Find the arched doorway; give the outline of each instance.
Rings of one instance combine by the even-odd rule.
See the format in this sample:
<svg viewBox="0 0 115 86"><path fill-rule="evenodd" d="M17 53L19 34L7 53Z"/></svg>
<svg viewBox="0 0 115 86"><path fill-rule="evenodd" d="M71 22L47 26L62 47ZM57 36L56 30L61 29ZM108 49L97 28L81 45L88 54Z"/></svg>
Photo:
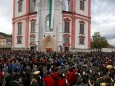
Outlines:
<svg viewBox="0 0 115 86"><path fill-rule="evenodd" d="M58 50L56 48L56 42L54 38L50 35L49 35L43 40L42 44L41 51L49 52L54 51Z"/></svg>

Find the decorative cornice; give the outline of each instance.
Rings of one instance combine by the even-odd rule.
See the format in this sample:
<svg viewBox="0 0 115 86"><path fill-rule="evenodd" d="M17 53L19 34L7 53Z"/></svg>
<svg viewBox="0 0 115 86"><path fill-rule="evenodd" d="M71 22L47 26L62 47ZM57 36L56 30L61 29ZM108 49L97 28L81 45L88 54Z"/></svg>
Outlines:
<svg viewBox="0 0 115 86"><path fill-rule="evenodd" d="M80 38L84 38L86 37L82 35L80 36L78 37Z"/></svg>
<svg viewBox="0 0 115 86"><path fill-rule="evenodd" d="M63 44L65 47L69 47L71 45L69 44L71 43L67 42Z"/></svg>
<svg viewBox="0 0 115 86"><path fill-rule="evenodd" d="M36 19L31 19L30 22L36 21Z"/></svg>
<svg viewBox="0 0 115 86"><path fill-rule="evenodd" d="M35 34L31 34L30 37L35 37Z"/></svg>
<svg viewBox="0 0 115 86"><path fill-rule="evenodd" d="M24 0L19 0L18 3L20 3Z"/></svg>
<svg viewBox="0 0 115 86"><path fill-rule="evenodd" d="M75 14L75 16L85 17L86 18L91 19L91 17L80 14L74 12L66 11L62 11L63 15L66 14L71 14L69 15Z"/></svg>
<svg viewBox="0 0 115 86"><path fill-rule="evenodd" d="M35 42L30 42L31 47L32 45L36 45Z"/></svg>
<svg viewBox="0 0 115 86"><path fill-rule="evenodd" d="M67 38L71 37L70 36L69 34L64 34L63 36Z"/></svg>
<svg viewBox="0 0 115 86"><path fill-rule="evenodd" d="M62 19L65 21L72 21L68 18L64 18L66 19Z"/></svg>
<svg viewBox="0 0 115 86"><path fill-rule="evenodd" d="M85 22L83 21L78 21L82 24L85 24Z"/></svg>
<svg viewBox="0 0 115 86"><path fill-rule="evenodd" d="M34 2L36 2L36 0L31 0Z"/></svg>
<svg viewBox="0 0 115 86"><path fill-rule="evenodd" d="M22 22L18 22L17 24L20 25L18 24L22 24Z"/></svg>
<svg viewBox="0 0 115 86"><path fill-rule="evenodd" d="M22 36L18 34L17 37L18 38L22 38Z"/></svg>
<svg viewBox="0 0 115 86"><path fill-rule="evenodd" d="M14 20L19 19L23 17L26 17L26 15L24 15L11 19ZM30 17L34 15L36 16L37 12L32 12L34 13L30 13L28 14L29 16Z"/></svg>
<svg viewBox="0 0 115 86"><path fill-rule="evenodd" d="M85 0L79 0L82 1L87 1Z"/></svg>

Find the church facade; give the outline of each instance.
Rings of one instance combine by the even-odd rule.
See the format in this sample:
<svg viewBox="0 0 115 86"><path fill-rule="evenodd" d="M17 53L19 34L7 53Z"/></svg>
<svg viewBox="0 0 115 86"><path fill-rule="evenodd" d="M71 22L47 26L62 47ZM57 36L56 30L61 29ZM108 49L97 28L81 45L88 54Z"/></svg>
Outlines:
<svg viewBox="0 0 115 86"><path fill-rule="evenodd" d="M50 24L49 20L51 16L50 15L50 1L52 0L13 0L13 16L12 23L13 27L12 32L12 49L35 49L41 51L46 51L44 52L51 51L68 51L72 49L86 49L90 48L90 44L91 16L91 0L54 0L54 5L53 9L54 9L53 13L54 13L52 25L53 29L49 28L49 24Z"/></svg>

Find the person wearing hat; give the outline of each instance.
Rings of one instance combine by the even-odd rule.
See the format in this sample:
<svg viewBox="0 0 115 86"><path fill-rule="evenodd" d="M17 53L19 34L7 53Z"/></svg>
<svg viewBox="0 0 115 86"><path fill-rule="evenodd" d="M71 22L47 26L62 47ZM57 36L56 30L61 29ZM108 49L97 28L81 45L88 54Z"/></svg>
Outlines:
<svg viewBox="0 0 115 86"><path fill-rule="evenodd" d="M38 81L36 79L32 79L31 84L31 86L39 86L38 83Z"/></svg>
<svg viewBox="0 0 115 86"><path fill-rule="evenodd" d="M50 72L48 70L46 77L44 79L45 86L55 86L55 82L51 76Z"/></svg>
<svg viewBox="0 0 115 86"><path fill-rule="evenodd" d="M30 84L30 75L27 71L27 69L24 69L23 72L23 86L29 86Z"/></svg>
<svg viewBox="0 0 115 86"><path fill-rule="evenodd" d="M42 77L40 76L40 72L42 71L35 71L34 73L33 71L34 78L32 82L34 83L32 83L33 85L31 86L37 86L35 85L42 86L43 86Z"/></svg>

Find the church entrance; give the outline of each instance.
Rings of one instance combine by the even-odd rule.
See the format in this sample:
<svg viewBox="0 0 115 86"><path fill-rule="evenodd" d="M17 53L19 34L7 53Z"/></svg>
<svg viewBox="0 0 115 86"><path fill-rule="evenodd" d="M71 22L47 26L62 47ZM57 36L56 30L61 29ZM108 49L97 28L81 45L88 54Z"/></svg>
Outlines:
<svg viewBox="0 0 115 86"><path fill-rule="evenodd" d="M41 51L47 52L56 51L56 42L54 38L50 35L48 35L43 41L41 49Z"/></svg>
<svg viewBox="0 0 115 86"><path fill-rule="evenodd" d="M31 46L31 50L34 50L34 48L35 47Z"/></svg>
<svg viewBox="0 0 115 86"><path fill-rule="evenodd" d="M69 47L65 47L65 51L69 51Z"/></svg>
<svg viewBox="0 0 115 86"><path fill-rule="evenodd" d="M47 52L52 52L52 48L46 48L46 52L49 53Z"/></svg>
<svg viewBox="0 0 115 86"><path fill-rule="evenodd" d="M29 47L32 49L30 50L36 50L36 47L34 46Z"/></svg>

